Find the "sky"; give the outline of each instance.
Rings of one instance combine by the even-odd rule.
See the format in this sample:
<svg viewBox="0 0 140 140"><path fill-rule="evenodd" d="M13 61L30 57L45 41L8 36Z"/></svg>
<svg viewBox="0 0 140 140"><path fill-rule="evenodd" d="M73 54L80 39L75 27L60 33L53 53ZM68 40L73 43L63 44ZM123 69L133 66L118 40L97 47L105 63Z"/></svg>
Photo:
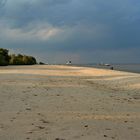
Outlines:
<svg viewBox="0 0 140 140"><path fill-rule="evenodd" d="M0 0L0 47L9 49L11 53L21 53L35 56L38 59L36 60L51 63L66 63L66 61L70 60L75 64L79 63L83 64L88 63L98 63L102 62L109 63L140 63L140 0Z"/></svg>

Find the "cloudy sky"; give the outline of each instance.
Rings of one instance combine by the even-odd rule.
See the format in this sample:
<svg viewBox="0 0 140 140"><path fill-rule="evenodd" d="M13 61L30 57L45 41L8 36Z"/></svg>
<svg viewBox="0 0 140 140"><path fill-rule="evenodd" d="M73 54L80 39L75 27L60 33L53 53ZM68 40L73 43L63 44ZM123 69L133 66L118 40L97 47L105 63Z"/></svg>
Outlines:
<svg viewBox="0 0 140 140"><path fill-rule="evenodd" d="M22 53L36 56L39 59L37 60L52 63L64 63L68 60L72 60L73 63L85 63L106 62L111 63L115 62L128 63L140 63L140 0L0 0L0 47L10 49L11 52Z"/></svg>

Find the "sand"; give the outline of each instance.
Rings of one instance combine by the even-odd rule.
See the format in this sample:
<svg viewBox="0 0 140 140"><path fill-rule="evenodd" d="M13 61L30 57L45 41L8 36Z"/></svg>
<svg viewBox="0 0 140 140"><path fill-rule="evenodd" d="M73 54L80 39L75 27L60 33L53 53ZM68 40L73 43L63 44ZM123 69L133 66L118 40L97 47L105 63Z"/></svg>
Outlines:
<svg viewBox="0 0 140 140"><path fill-rule="evenodd" d="M140 140L140 74L131 73L112 70L106 70L82 67L62 66L36 65L34 66L16 66L0 67L0 140L77 140Z"/></svg>

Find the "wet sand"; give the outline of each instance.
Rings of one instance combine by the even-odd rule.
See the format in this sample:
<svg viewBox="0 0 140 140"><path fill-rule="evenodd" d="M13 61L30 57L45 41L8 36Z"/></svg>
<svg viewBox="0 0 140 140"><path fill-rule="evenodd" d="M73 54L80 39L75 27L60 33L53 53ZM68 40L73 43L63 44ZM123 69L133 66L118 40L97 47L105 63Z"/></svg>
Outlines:
<svg viewBox="0 0 140 140"><path fill-rule="evenodd" d="M104 70L91 68L82 67L62 66L37 65L35 66L16 66L0 67L0 140L77 140L140 140L140 74L108 70Z"/></svg>

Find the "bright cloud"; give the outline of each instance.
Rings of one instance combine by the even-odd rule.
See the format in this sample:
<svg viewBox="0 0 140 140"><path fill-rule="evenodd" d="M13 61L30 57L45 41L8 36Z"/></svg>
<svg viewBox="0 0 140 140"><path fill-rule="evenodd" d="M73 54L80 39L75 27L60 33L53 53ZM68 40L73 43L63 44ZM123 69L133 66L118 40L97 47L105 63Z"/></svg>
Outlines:
<svg viewBox="0 0 140 140"><path fill-rule="evenodd" d="M3 25L0 25L0 30L1 30L0 34L1 38L6 39L4 40L20 41L24 41L22 40L27 41L32 40L47 41L52 38L56 38L54 37L56 36L62 32L62 30L58 28L54 27L50 26L52 25L47 24L45 25L30 25L27 27L23 29L21 28L11 28L7 26Z"/></svg>

